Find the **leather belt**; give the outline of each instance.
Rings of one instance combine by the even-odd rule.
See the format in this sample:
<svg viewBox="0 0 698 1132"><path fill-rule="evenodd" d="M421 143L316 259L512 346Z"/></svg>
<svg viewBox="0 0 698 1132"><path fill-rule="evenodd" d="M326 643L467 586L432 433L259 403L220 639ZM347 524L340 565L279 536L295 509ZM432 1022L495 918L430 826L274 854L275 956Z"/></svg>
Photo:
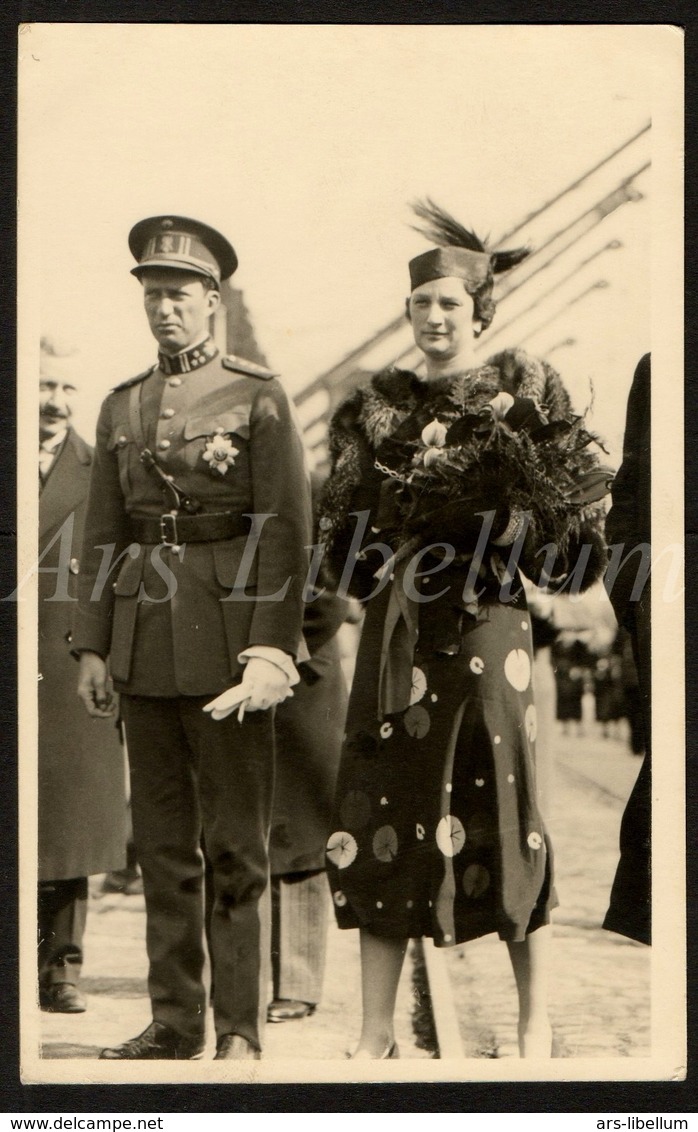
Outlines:
<svg viewBox="0 0 698 1132"><path fill-rule="evenodd" d="M246 536L250 529L250 521L248 517L227 512L190 515L168 513L158 516L131 514L130 519L131 535L134 541L145 544L162 544L168 546L178 546L184 543L225 541L240 536Z"/></svg>

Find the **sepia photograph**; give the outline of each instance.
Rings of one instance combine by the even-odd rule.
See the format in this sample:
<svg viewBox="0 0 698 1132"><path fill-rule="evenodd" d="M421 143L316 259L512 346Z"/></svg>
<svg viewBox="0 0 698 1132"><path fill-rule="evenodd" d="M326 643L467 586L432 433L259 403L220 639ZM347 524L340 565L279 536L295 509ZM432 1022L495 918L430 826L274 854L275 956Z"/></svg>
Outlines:
<svg viewBox="0 0 698 1132"><path fill-rule="evenodd" d="M238 1084L299 1082L680 1081L686 1077L683 509L683 30L666 24L207 24L38 22L19 27L17 429L19 544L16 601L19 646L20 1072L23 1084Z"/></svg>

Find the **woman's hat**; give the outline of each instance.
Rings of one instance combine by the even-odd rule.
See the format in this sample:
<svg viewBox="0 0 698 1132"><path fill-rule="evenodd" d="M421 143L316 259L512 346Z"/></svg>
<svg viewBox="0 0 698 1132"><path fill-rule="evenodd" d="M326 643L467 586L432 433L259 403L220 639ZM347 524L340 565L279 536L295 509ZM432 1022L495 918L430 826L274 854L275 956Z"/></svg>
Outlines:
<svg viewBox="0 0 698 1132"><path fill-rule="evenodd" d="M496 308L492 295L495 275L511 269L531 253L527 247L509 250L491 251L475 233L465 228L450 215L428 198L425 202L417 202L413 206L416 215L427 222L428 228L414 228L439 246L412 259L409 263L411 290L436 279L450 277L463 279L466 291L473 297L475 318L481 321L483 330L491 323Z"/></svg>
<svg viewBox="0 0 698 1132"><path fill-rule="evenodd" d="M489 253L472 251L459 247L441 247L423 253L411 260L409 264L411 286L412 290L425 283L439 278L452 277L461 278L477 288L485 284L491 277L491 258Z"/></svg>

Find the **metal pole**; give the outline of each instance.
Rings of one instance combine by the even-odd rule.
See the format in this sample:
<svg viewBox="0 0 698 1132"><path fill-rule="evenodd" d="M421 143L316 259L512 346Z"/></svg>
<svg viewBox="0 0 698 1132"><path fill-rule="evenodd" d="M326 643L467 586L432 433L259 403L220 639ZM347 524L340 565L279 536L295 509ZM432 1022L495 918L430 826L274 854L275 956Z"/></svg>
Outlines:
<svg viewBox="0 0 698 1132"><path fill-rule="evenodd" d="M554 205L569 193L577 188L596 172L640 138L643 134L651 129L651 122L648 122L635 134L611 153L553 197L528 215L514 227L505 233L497 242L497 246L503 245L528 224Z"/></svg>
<svg viewBox="0 0 698 1132"><path fill-rule="evenodd" d="M540 306L543 302L587 265L608 250L616 250L622 246L621 241L615 239L608 242L585 259L580 262L554 285L543 293L534 301L513 316L507 321L496 327L488 336L488 344L494 338L500 335L514 323L531 311Z"/></svg>
<svg viewBox="0 0 698 1132"><path fill-rule="evenodd" d="M607 280L600 279L581 292L567 303L563 305L547 319L518 341L518 345L522 345L529 340L554 321L571 307L576 304L595 291L607 288L610 286Z"/></svg>
<svg viewBox="0 0 698 1132"><path fill-rule="evenodd" d="M577 339L572 337L567 337L550 346L548 349L541 351L541 356L547 358L560 349L571 347L577 344Z"/></svg>
<svg viewBox="0 0 698 1132"><path fill-rule="evenodd" d="M585 234L623 204L630 202L637 202L643 198L643 194L633 186L632 182L652 166L649 160L629 176L623 179L617 189L613 190L571 222L550 237L534 251L529 259L523 262L527 265L558 240L578 227L588 221L588 227L584 228L581 235ZM499 296L500 300L517 290L534 275L554 261L561 252L558 253L536 269L508 286L505 282ZM562 251L566 250L580 237L576 237L568 243Z"/></svg>
<svg viewBox="0 0 698 1132"><path fill-rule="evenodd" d="M335 384L343 377L346 370L352 368L354 362L358 360L366 351L379 344L401 327L406 317L402 314L393 320L389 324L351 351L332 367L299 392L295 399L296 403L300 404L319 388L323 388L330 384Z"/></svg>

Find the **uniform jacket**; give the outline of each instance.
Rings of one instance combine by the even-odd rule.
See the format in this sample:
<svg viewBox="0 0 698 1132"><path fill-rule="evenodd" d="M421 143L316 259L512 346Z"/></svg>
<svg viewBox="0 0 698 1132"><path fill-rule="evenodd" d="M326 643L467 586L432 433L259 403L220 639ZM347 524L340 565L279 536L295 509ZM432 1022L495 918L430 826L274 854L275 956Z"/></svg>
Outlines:
<svg viewBox="0 0 698 1132"><path fill-rule="evenodd" d="M124 863L126 838L126 812L124 754L114 720L90 719L76 693L77 667L69 652L69 639L74 620L78 559L90 472L91 450L72 429L52 463L39 499L39 668L38 697L39 721L38 769L39 825L39 879L44 880L68 879L120 868ZM60 593L61 580L67 583L67 594L73 601L49 600Z"/></svg>
<svg viewBox="0 0 698 1132"><path fill-rule="evenodd" d="M140 695L205 695L218 693L232 684L242 669L237 657L248 645L271 645L297 657L301 648L302 598L310 539L310 505L301 440L292 419L287 396L277 379L263 368L218 355L195 370L172 377L158 367L117 388L106 398L100 413L85 530L79 611L73 647L109 656L116 689ZM130 515L158 516L173 509L173 497L162 480L140 462L141 447L130 408L133 385L138 386L143 440L155 455L161 470L201 504L203 512L267 516L250 562L242 559L249 542L245 534L224 541L186 544L179 553L151 545L133 545ZM203 458L216 438L228 445L233 461L222 474ZM97 585L105 544L113 544L113 562L131 546L104 586Z"/></svg>

